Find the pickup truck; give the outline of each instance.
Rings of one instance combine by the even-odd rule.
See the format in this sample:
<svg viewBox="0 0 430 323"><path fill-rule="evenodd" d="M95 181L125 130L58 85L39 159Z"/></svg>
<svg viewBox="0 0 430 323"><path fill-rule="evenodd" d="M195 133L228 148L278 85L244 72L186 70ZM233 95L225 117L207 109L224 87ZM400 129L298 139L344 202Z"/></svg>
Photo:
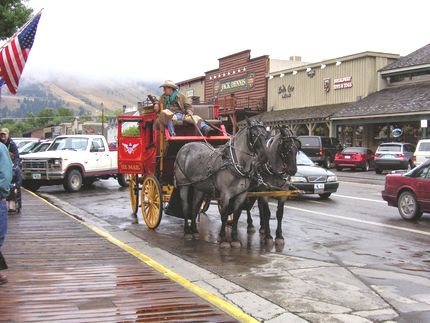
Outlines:
<svg viewBox="0 0 430 323"><path fill-rule="evenodd" d="M117 158L117 151L110 151L105 138L100 135L63 135L55 138L55 139L46 151L28 154L21 157L21 162L23 177L23 186L33 191L35 191L42 186L63 184L65 190L69 192L76 192L80 190L83 185L90 185L95 181L99 179L106 179L113 177L117 179L119 184L124 187L128 186L127 175L118 173Z"/></svg>

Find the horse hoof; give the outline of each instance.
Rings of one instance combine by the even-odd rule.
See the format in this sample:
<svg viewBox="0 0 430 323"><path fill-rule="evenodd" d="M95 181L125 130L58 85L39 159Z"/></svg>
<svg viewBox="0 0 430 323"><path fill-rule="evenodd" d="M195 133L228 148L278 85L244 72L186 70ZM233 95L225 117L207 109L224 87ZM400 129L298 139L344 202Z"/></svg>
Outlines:
<svg viewBox="0 0 430 323"><path fill-rule="evenodd" d="M273 238L266 238L265 241L266 245L271 246L273 246L274 243Z"/></svg>
<svg viewBox="0 0 430 323"><path fill-rule="evenodd" d="M200 236L199 233L193 233L193 238L197 240L201 237Z"/></svg>
<svg viewBox="0 0 430 323"><path fill-rule="evenodd" d="M283 238L276 238L275 241L275 245L280 246L280 245L284 245L284 243L285 243Z"/></svg>
<svg viewBox="0 0 430 323"><path fill-rule="evenodd" d="M231 247L237 249L241 248L241 242L239 241L232 241L231 243Z"/></svg>
<svg viewBox="0 0 430 323"><path fill-rule="evenodd" d="M259 231L260 234L264 234L265 232L264 228L260 228Z"/></svg>
<svg viewBox="0 0 430 323"><path fill-rule="evenodd" d="M254 227L248 227L247 229L247 233L255 233L256 231Z"/></svg>
<svg viewBox="0 0 430 323"><path fill-rule="evenodd" d="M191 234L184 234L184 239L187 240L192 240L193 239L193 235Z"/></svg>
<svg viewBox="0 0 430 323"><path fill-rule="evenodd" d="M220 243L220 248L223 249L227 249L231 247L230 245L231 244L225 241L224 241Z"/></svg>
<svg viewBox="0 0 430 323"><path fill-rule="evenodd" d="M133 217L132 220L132 224L138 224L138 220L137 217Z"/></svg>

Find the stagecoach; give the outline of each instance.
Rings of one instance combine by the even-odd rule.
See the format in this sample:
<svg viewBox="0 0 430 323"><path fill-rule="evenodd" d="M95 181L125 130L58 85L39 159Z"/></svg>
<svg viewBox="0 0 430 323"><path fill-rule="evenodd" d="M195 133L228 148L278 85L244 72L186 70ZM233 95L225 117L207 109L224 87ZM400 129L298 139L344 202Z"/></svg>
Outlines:
<svg viewBox="0 0 430 323"><path fill-rule="evenodd" d="M170 215L182 217L181 207L174 203L169 203L174 192L173 173L173 168L177 152L185 144L192 141L205 141L214 146L225 144L230 139L219 117L217 105L194 105L194 113L200 116L216 130L214 135L203 137L193 124L184 124L179 120L175 125L176 136L171 136L166 128L164 134L155 127L157 115L150 100L141 105L140 114L136 116L124 115L118 116L118 164L119 172L129 175L130 200L133 213L137 214L140 205L143 218L147 226L152 229L157 228L161 220L163 212Z"/></svg>
<svg viewBox="0 0 430 323"><path fill-rule="evenodd" d="M216 130L214 135L204 137L193 124L186 124L179 121L175 124L176 136L171 136L166 128L163 133L155 127L157 115L153 108L153 103L149 100L140 106L140 115L118 115L118 163L119 173L128 174L130 198L132 212L136 215L140 206L143 218L148 228L153 229L157 228L160 223L163 213L178 217L183 218L179 196L175 190L173 172L176 156L179 150L187 143L195 141L206 142L216 147L224 144L231 139L219 117L219 109L217 105L193 105L194 113L200 116ZM253 197L266 196L278 197L296 195L295 191L276 192L249 192L248 195ZM207 208L211 200L216 200L217 196L208 196L201 208Z"/></svg>

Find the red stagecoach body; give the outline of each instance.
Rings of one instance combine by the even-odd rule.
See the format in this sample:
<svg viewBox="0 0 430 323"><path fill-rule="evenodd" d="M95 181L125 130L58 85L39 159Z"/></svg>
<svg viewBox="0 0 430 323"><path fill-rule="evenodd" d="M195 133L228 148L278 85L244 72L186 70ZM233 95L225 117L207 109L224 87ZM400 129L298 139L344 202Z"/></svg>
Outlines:
<svg viewBox="0 0 430 323"><path fill-rule="evenodd" d="M224 145L230 138L218 116L218 106L194 106L194 113L200 116L207 122L219 129L215 135L203 137L193 124L184 124L180 121L175 124L176 136L171 136L166 129L164 134L155 128L157 115L153 110L152 105L148 105L143 108L143 113L137 116L123 115L118 116L118 169L119 173L129 174L130 186L130 195L133 213L141 206L142 215L148 227L155 229L159 224L164 207L162 203L169 203L170 208L173 204L171 198L174 191L173 169L176 156L181 147L190 142L201 141L206 141L214 146Z"/></svg>

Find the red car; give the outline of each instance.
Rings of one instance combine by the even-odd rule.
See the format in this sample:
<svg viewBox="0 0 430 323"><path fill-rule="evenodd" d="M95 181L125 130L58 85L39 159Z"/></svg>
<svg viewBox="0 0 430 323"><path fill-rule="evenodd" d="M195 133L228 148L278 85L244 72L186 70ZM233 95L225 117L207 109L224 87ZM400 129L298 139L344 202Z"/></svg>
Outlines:
<svg viewBox="0 0 430 323"><path fill-rule="evenodd" d="M422 216L423 212L430 213L430 159L417 167L404 174L390 174L385 177L385 188L382 192L383 199L388 202L388 205L398 207L400 215L406 220L417 220Z"/></svg>
<svg viewBox="0 0 430 323"><path fill-rule="evenodd" d="M353 169L360 168L367 171L372 167L374 167L374 153L370 149L363 147L348 147L341 152L336 154L334 162L336 169L340 171L344 168L351 168Z"/></svg>

